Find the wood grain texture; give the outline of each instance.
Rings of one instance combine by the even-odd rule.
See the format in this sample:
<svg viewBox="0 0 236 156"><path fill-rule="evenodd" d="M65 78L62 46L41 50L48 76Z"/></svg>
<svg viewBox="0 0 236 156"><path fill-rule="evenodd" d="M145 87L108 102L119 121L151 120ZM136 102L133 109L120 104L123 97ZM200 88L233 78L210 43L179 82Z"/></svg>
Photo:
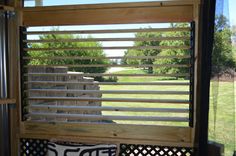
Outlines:
<svg viewBox="0 0 236 156"><path fill-rule="evenodd" d="M74 5L69 5L63 6L65 5L57 6L45 6L39 7L41 6L35 7L26 7L20 10L27 11L36 11L51 10L55 11L68 9L69 10L75 10L94 9L102 9L121 8L127 8L146 7L151 7L170 6L186 6L192 5L196 3L196 1L201 1L199 0L161 0L163 1L155 2L156 1L148 2L135 2L117 3L110 3L96 4L92 4Z"/></svg>
<svg viewBox="0 0 236 156"><path fill-rule="evenodd" d="M150 7L139 7L131 8L133 7L121 8L95 9L68 10L65 5L64 10L48 10L43 8L39 11L33 11L35 10L27 11L23 11L23 26L45 26L68 25L81 25L104 24L118 24L147 23L170 22L189 22L193 20L193 5L187 6L172 6Z"/></svg>
<svg viewBox="0 0 236 156"><path fill-rule="evenodd" d="M169 146L174 145L191 147L192 145L190 135L191 137L191 128L183 127L158 126L138 125L130 125L108 124L90 124L82 123L78 124L74 123L44 123L40 123L24 122L21 131L21 136L26 136L41 135L41 138L50 139L45 136L56 139L58 137L70 137L72 138L77 137L81 137L89 139L98 140L102 140L112 142L116 140L120 142L128 141L131 143L140 143L138 144L147 143L152 143L158 145L165 145L168 141Z"/></svg>

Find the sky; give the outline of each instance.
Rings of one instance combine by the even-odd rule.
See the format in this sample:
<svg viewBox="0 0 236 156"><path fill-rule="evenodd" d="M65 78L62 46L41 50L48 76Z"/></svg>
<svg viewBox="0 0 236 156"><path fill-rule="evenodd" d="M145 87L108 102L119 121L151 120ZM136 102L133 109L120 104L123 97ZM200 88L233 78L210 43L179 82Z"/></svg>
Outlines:
<svg viewBox="0 0 236 156"><path fill-rule="evenodd" d="M230 23L232 25L236 25L236 0L229 0L229 9Z"/></svg>
<svg viewBox="0 0 236 156"><path fill-rule="evenodd" d="M161 1L159 0L43 0L43 5L47 6L56 5L65 5L72 4L70 5L77 4L89 4L104 3L108 3L125 2L137 2L144 1L142 2L149 1ZM223 4L224 1L228 1L228 7L229 11L230 21L231 25L236 25L236 12L235 14L236 6L236 0L216 0L219 1L219 5L221 3ZM33 6L35 5L34 0L26 0L25 5L26 6ZM224 7L227 7L225 4Z"/></svg>
<svg viewBox="0 0 236 156"><path fill-rule="evenodd" d="M124 25L103 25L97 26L99 25L91 26L72 26L60 27L60 30L88 30L111 29L109 28L116 29L120 29L145 28L149 27L156 28L163 27L167 27L170 25L168 24L137 24L127 25L123 24ZM161 1L159 0L43 0L43 6L62 5L84 4L89 4L108 3L126 2L155 1ZM236 0L217 0L217 6L218 13L222 13L226 15L229 19L230 23L230 25L236 25ZM102 34L102 36L99 34L92 34L92 36L96 38L103 37L111 38L113 37L134 37L134 33L127 33L125 34L117 34L114 36L114 34ZM111 46L132 46L134 42L102 42L102 45L106 47ZM125 49L121 50L104 50L107 55L112 56L120 56L124 55ZM35 27L29 29L30 31L39 30L49 30L53 27ZM35 4L34 0L26 0L25 2L25 6L35 6ZM37 36L30 36L29 39L36 39L39 37ZM86 37L85 35L81 37Z"/></svg>

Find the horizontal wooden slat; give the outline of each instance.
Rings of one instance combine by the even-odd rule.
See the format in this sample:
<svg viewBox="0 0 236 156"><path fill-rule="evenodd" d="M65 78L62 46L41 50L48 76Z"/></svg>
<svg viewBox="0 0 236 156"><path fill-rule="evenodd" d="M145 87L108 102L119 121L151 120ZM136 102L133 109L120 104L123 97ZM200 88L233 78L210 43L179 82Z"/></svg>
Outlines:
<svg viewBox="0 0 236 156"><path fill-rule="evenodd" d="M181 104L189 104L189 100L185 100L163 99L152 99L134 98L103 98L85 97L44 97L40 96L42 97L30 97L25 99L28 100L32 100L30 101L39 100L44 100L61 101L98 101L115 102L132 102L149 103L164 103Z"/></svg>
<svg viewBox="0 0 236 156"><path fill-rule="evenodd" d="M136 77L143 77L141 76L146 77L182 77L180 76L187 77L191 75L188 73L182 73L166 74L120 74L104 73L105 74L99 73L78 73L74 72L76 73L28 73L23 75L26 76L96 76L94 77L99 76L112 76L129 77L131 76Z"/></svg>
<svg viewBox="0 0 236 156"><path fill-rule="evenodd" d="M16 103L16 99L0 99L0 105L3 104L15 104Z"/></svg>
<svg viewBox="0 0 236 156"><path fill-rule="evenodd" d="M47 34L96 34L113 33L126 33L149 32L168 32L185 31L190 31L190 28L188 27L180 27L178 28L158 28L140 29L119 29L101 30L75 30L57 31L27 31L22 33L29 35Z"/></svg>
<svg viewBox="0 0 236 156"><path fill-rule="evenodd" d="M66 59L75 60L91 60L96 59L94 60L109 59L167 59L180 58L178 59L190 58L190 55L177 55L173 56L119 56L103 57L95 57L79 56L66 56L60 57L62 56L45 57L23 57L23 59L28 59L26 60L33 59L41 59L46 60L44 59L55 60L62 60Z"/></svg>
<svg viewBox="0 0 236 156"><path fill-rule="evenodd" d="M110 24L143 23L147 23L170 22L189 22L193 20L193 5L187 6L171 6L149 7L122 8L98 9L94 9L72 10L56 10L58 11L52 10L42 9L40 12L32 10L33 11L23 11L23 26L44 26L67 25L83 25L106 24Z"/></svg>
<svg viewBox="0 0 236 156"><path fill-rule="evenodd" d="M88 67L134 67L138 68L151 67L157 68L160 67L164 67L181 68L188 68L192 65L188 64L56 64L52 65L27 65L23 67L29 68L46 67L62 67L60 66L71 67L81 68Z"/></svg>
<svg viewBox="0 0 236 156"><path fill-rule="evenodd" d="M122 120L139 121L157 121L174 122L188 122L189 120L188 118L182 117L166 117L148 116L124 116L106 115L98 115L80 114L74 114L56 113L32 113L32 112L27 115L29 117L48 117L65 118L73 119L90 120L88 121L92 120L96 121L103 120Z"/></svg>
<svg viewBox="0 0 236 156"><path fill-rule="evenodd" d="M159 49L157 50L166 49L177 49L186 50L190 49L190 46L122 46L116 47L112 46L114 47L76 47L68 48L70 47L62 48L24 48L24 51L58 51L75 50L97 50L102 49L107 50L111 50L128 49L144 50L146 49Z"/></svg>
<svg viewBox="0 0 236 156"><path fill-rule="evenodd" d="M65 85L69 84L80 85L78 84L84 85L86 84L91 85L95 85L93 84L98 85L159 85L176 86L186 86L190 84L187 82L96 82L98 81L90 82L72 82L56 81L27 81L23 83L28 84L43 84L41 85L46 84L61 84Z"/></svg>
<svg viewBox="0 0 236 156"><path fill-rule="evenodd" d="M80 110L97 111L116 111L133 112L161 112L178 113L189 113L189 109L179 108L150 108L128 107L118 107L100 106L71 106L65 105L67 106L57 105L31 105L27 108L31 109L50 110L60 110L71 111Z"/></svg>
<svg viewBox="0 0 236 156"><path fill-rule="evenodd" d="M52 92L59 93L57 92L66 93L86 93L91 94L95 93L102 94L163 94L180 95L189 95L189 92L187 91L160 91L142 90L74 90L60 89L62 90L56 89L28 89L30 90L25 90L25 92Z"/></svg>
<svg viewBox="0 0 236 156"><path fill-rule="evenodd" d="M196 0L169 0L167 1L163 1L157 2L159 1L141 2L128 2L110 3L106 3L90 4L86 4L70 5L52 6L45 6L29 7L25 7L20 10L22 10L27 12L38 11L42 11L49 10L47 11L53 10L51 11L66 10L64 9L71 10L75 10L94 9L102 9L121 8L128 8L145 7L149 7L172 6L186 6L192 5L196 3Z"/></svg>
<svg viewBox="0 0 236 156"><path fill-rule="evenodd" d="M184 36L182 37L159 37L151 38L153 37L147 38L86 38L70 39L52 39L36 40L38 39L30 40L23 40L23 42L28 43L40 43L61 42L96 42L103 41L101 42L116 41L162 41L169 40L167 41L174 40L188 40L191 38L188 36Z"/></svg>
<svg viewBox="0 0 236 156"><path fill-rule="evenodd" d="M34 121L34 122L30 121L26 121L22 123L21 136L27 138L32 137L44 139L48 139L53 138L51 139L66 140L71 139L76 138L74 142L81 140L81 137L85 139L82 140L91 140L91 143L102 140L108 143L116 142L121 143L125 141L130 143L141 144L150 144L163 146L164 145L169 146L173 145L175 147L189 147L189 146L193 147L193 143L191 137L192 131L193 129L189 127L171 126L164 126L138 125L116 124L102 124L95 123L91 124L85 123L71 123L59 122L57 123L53 122L49 123L41 122Z"/></svg>

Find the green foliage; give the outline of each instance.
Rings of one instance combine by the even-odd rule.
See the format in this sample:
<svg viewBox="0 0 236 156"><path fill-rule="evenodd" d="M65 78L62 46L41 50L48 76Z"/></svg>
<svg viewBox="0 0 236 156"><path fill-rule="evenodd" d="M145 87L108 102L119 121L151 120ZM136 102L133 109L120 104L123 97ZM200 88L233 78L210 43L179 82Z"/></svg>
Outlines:
<svg viewBox="0 0 236 156"><path fill-rule="evenodd" d="M125 54L125 56L155 56L159 54L161 50L155 49L148 49L140 50L130 49L132 50L128 50ZM153 64L155 60L153 59L127 59L124 61L128 64ZM135 36L137 38L157 38L161 36L161 34L159 33L142 32L140 33L136 33ZM160 44L160 41L135 41L134 46L156 46ZM149 73L153 73L153 68L151 67L149 67L148 70Z"/></svg>
<svg viewBox="0 0 236 156"><path fill-rule="evenodd" d="M187 68L182 68L164 67L160 67L162 68L157 68L153 71L156 73L169 73L167 74L176 73L187 73L189 69ZM189 55L189 50L173 49L165 49L160 52L159 56L164 56ZM188 64L189 61L186 59L173 58L171 59L167 58L169 59L159 59L154 62L154 64ZM189 40L176 40L174 41L163 41L159 44L162 46L183 46L190 45ZM181 37L190 36L189 32L185 31L180 32L180 31L176 32L166 32L165 35L167 37ZM188 24L184 23L181 23L177 24L172 24L171 26L172 28L177 27L188 27Z"/></svg>
<svg viewBox="0 0 236 156"><path fill-rule="evenodd" d="M213 71L213 75L221 72L229 68L235 68L235 61L233 56L232 45L231 39L232 33L229 26L227 18L225 16L221 15L221 16L216 17L215 28L214 40L213 47L212 59Z"/></svg>
<svg viewBox="0 0 236 156"><path fill-rule="evenodd" d="M189 51L185 50L173 49L160 50L154 49L148 50L150 49L146 50L128 50L125 54L125 56L158 56L156 55L162 56L185 55L189 55ZM128 64L186 64L187 59L141 59L143 60L137 59L126 59L124 62ZM136 41L133 46L174 46L189 45L189 41ZM143 38L148 38L169 37L173 37L173 36L177 37L190 36L189 32L183 32L185 31L181 32L174 32L158 33L154 32L150 33L151 32L145 33L138 33L137 32L136 37ZM176 68L168 67L154 68L154 69L152 67L148 68L148 73L178 73L185 72L189 69L183 68ZM185 27L189 25L180 23L178 24L171 24L170 28L171 27Z"/></svg>
<svg viewBox="0 0 236 156"><path fill-rule="evenodd" d="M223 16L216 17L215 26L215 32L213 48L212 59L213 71L213 75L221 72L226 70L230 68L236 68L235 54L233 54L232 44L231 40L231 36L236 34L235 26L231 30L227 18ZM164 49L162 50L128 50L125 54L125 56L157 56L155 55L164 56L187 55L190 54L188 50L172 49ZM129 59L123 60L123 63L132 64L186 64L190 61L186 59L178 59L175 58L171 59L142 59L144 60L136 59ZM175 46L190 45L189 40L179 40L175 41L136 41L133 46ZM180 31L176 32L166 32L161 34L159 33L137 33L135 37L147 38L164 36L167 37L173 36L177 37L190 36L189 32L185 31ZM162 68L149 68L149 73L184 73L188 72L188 68L161 67ZM176 24L172 24L169 26L173 28L176 27L188 27L189 25L185 23L180 23Z"/></svg>
<svg viewBox="0 0 236 156"><path fill-rule="evenodd" d="M28 45L33 48L64 48L95 47L101 47L102 45L98 42L59 42L56 40L64 39L68 39L83 38L80 36L75 36L70 34L68 35L61 35L47 34L49 35L44 35L40 36L41 41L42 40L55 40L55 42L35 43ZM29 55L33 57L53 57L57 56L61 57L66 56L79 56L84 57L82 56L95 57L105 57L105 54L102 49L90 50L85 50L80 49L76 50L63 50L41 51L33 51L28 54ZM100 59L90 59L86 60L72 59L68 59L64 58L66 59L56 59L33 60L29 62L29 64L38 65L38 64L45 65L71 65L90 64L108 64L109 62L108 60ZM89 73L104 73L107 69L107 67L70 67L69 70L72 71L82 72Z"/></svg>

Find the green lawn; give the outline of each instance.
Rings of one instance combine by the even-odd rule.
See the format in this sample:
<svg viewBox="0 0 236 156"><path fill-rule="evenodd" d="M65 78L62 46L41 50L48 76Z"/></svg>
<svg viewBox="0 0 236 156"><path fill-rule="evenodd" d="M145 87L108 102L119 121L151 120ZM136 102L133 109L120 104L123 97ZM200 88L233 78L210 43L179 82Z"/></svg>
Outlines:
<svg viewBox="0 0 236 156"><path fill-rule="evenodd" d="M156 86L158 85L152 86L138 86L140 85L133 86L121 85L118 86L114 85L110 86L103 85L105 86L100 86L102 91L103 90L145 90L168 91L188 91L190 87L186 86L175 86L175 88L172 87L174 86ZM190 107L186 104L168 104L146 103L140 103L128 102L124 103L114 102L103 102L103 106L137 107L156 108L186 108ZM125 98L131 98L160 99L177 99L188 100L189 96L187 95L164 95L142 94L133 94L125 95L109 94L105 94L104 93L103 98L120 98L125 96ZM160 116L169 117L167 116L176 117L188 117L188 113L164 113L142 112L115 112L103 111L104 116L105 115L113 115L136 116ZM118 77L118 82L147 82L168 81L175 82L177 81L169 78L146 77ZM136 121L114 121L118 123L129 124L140 124L171 125L184 126L188 126L188 123L181 122L156 122L148 121L150 122ZM127 69L125 70L113 73L126 74L144 74L147 73L143 70L135 68L134 70L129 68L125 68ZM180 81L185 82L189 82L186 80L178 80L180 83Z"/></svg>
<svg viewBox="0 0 236 156"><path fill-rule="evenodd" d="M214 84L217 82L212 82L211 85L210 109L209 124L209 139L224 144L226 148L225 151L225 156L231 156L233 155L234 145L236 140L235 139L235 133L234 135L235 129L235 115L234 117L235 111L234 100L235 96L234 87L234 83L232 82L219 82L219 87L217 103L216 119L215 130L214 129L214 113L213 96L215 100L216 98L216 91L212 91L216 88L214 87L218 84Z"/></svg>
<svg viewBox="0 0 236 156"><path fill-rule="evenodd" d="M210 101L211 101L209 123L209 139L225 144L225 156L229 156L232 155L233 148L234 144L234 110L235 112L233 101L234 103L234 93L233 82L220 82L217 102L216 126L216 130L214 132L214 124L213 99L213 95L212 90L215 90L215 88L211 90L211 94ZM161 90L184 91L188 91L188 86L114 86L105 86L100 86L102 90ZM124 103L104 102L102 106L113 106L136 107L164 108L188 108L188 105L159 104L153 103ZM137 94L123 95L107 94L102 97L119 98L123 97L130 98L142 98L161 99L159 98L168 99L188 99L188 95L139 95ZM118 82L155 82L157 81L186 82L189 80L170 80L167 78L145 77L137 77L133 78L123 77L118 77ZM148 115L157 116L169 116L188 117L187 113L183 114L165 113L150 113L124 112L110 112L106 111L108 112L103 112L104 115L119 115L144 116ZM157 122L145 122L145 124L154 124L169 125L188 126L188 123L179 123ZM126 69L127 70L117 72L115 73L132 74L142 74L146 72L142 70L138 70ZM144 124L144 122L122 121L114 121L120 123L127 123ZM213 84L215 87L215 83L211 83L211 87Z"/></svg>

